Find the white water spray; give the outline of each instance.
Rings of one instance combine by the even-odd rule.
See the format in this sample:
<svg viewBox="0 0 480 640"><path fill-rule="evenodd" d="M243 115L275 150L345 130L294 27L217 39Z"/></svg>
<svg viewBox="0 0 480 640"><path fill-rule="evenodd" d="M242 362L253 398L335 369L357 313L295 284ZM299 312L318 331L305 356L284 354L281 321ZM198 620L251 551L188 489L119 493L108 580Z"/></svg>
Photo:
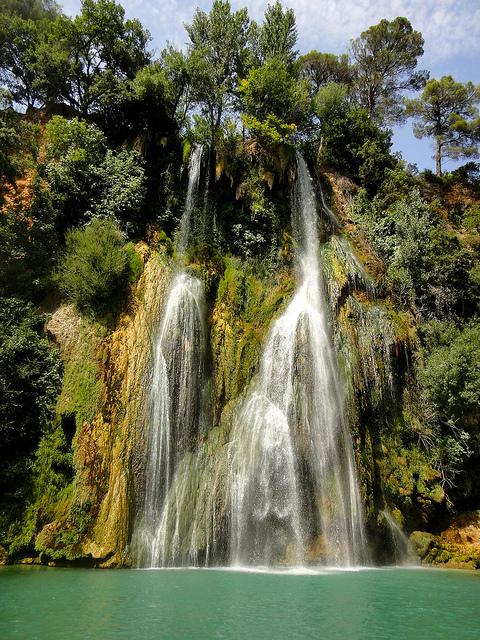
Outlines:
<svg viewBox="0 0 480 640"><path fill-rule="evenodd" d="M258 377L247 394L233 432L230 478L231 498L231 560L234 565L302 564L321 557L325 564L339 566L354 566L366 563L366 549L362 507L350 434L345 422L343 400L330 341L328 320L321 280L316 202L310 176L301 156L298 160L298 172L293 221L295 239L298 246L296 257L299 287L287 310L273 325L263 354Z"/></svg>
<svg viewBox="0 0 480 640"><path fill-rule="evenodd" d="M147 438L148 450L143 510L133 536L132 545L138 566L156 567L168 565L171 559L165 552L166 528L169 519L169 503L168 498L173 476L179 462L188 452L196 449L202 414L204 375L205 331L204 319L205 313L204 287L201 281L183 272L179 272L173 279L163 316L156 339L150 397L150 406ZM202 148L197 146L193 152L190 164L188 188L184 212L181 220L178 243L178 252L185 252L188 242L194 197L198 189L201 162Z"/></svg>

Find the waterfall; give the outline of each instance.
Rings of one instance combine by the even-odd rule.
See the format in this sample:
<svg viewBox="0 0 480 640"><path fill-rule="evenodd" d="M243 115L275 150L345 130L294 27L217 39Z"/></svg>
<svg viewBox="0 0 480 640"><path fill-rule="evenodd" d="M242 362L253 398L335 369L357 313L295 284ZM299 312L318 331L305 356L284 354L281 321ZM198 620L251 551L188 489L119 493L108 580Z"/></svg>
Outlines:
<svg viewBox="0 0 480 640"><path fill-rule="evenodd" d="M331 343L320 265L316 199L305 161L299 157L292 225L296 245L297 291L283 315L277 319L270 331L260 364L258 377L248 390L234 427L231 445L229 479L231 498L231 560L233 565L250 565L301 564L321 558L325 564L337 566L355 566L366 562L366 548L362 509L351 437L344 416L344 402Z"/></svg>
<svg viewBox="0 0 480 640"><path fill-rule="evenodd" d="M204 287L200 280L180 271L174 277L155 341L153 369L149 402L149 419L147 437L147 453L143 507L132 540L133 553L139 566L154 567L168 565L172 559L166 552L165 542L167 535L170 505L168 498L174 474L179 463L187 453L196 449L201 421L204 379L205 327L204 321L205 313ZM187 250L194 198L198 189L202 151L202 147L196 147L192 154L189 169L189 181L184 211L180 224L178 243L178 251L183 253Z"/></svg>
<svg viewBox="0 0 480 640"><path fill-rule="evenodd" d="M393 552L393 557L395 564L400 565L412 564L412 558L409 554L409 540L397 522L386 508L379 513L383 516L391 541Z"/></svg>
<svg viewBox="0 0 480 640"><path fill-rule="evenodd" d="M194 147L191 155L189 165L189 177L184 212L181 219L178 237L178 242L177 247L178 253L183 254L187 250L190 232L191 222L191 215L193 210L195 197L198 191L200 177L201 163L203 148L201 144Z"/></svg>

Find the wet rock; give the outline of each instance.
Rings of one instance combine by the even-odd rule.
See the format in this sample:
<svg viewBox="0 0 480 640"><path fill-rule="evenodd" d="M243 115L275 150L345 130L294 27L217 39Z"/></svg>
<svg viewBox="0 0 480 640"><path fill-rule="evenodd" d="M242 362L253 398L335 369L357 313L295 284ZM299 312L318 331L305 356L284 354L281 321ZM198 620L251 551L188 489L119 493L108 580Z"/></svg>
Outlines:
<svg viewBox="0 0 480 640"><path fill-rule="evenodd" d="M461 515L451 524L449 528L438 536L426 532L416 531L411 534L409 543L411 551L419 557L424 564L442 566L447 568L480 569L480 514L465 513Z"/></svg>
<svg viewBox="0 0 480 640"><path fill-rule="evenodd" d="M0 565L6 565L8 562L8 555L4 547L0 545Z"/></svg>

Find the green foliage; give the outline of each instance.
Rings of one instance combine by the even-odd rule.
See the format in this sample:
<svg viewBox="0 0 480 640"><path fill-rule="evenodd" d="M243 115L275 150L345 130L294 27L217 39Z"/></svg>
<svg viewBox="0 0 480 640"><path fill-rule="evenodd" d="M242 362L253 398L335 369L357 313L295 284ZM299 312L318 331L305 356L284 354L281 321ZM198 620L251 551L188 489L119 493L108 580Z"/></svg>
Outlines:
<svg viewBox="0 0 480 640"><path fill-rule="evenodd" d="M249 268L244 268L237 259L227 259L225 272L219 284L216 304L212 312L211 345L215 376L216 411L222 410L226 403L238 396L244 387L251 379L259 360L263 340L273 317L293 292L293 279L283 277L276 280L270 273L262 277L255 276Z"/></svg>
<svg viewBox="0 0 480 640"><path fill-rule="evenodd" d="M65 300L72 302L80 313L89 317L101 317L116 307L129 279L129 267L128 254L124 248L124 239L116 223L111 220L94 218L85 228L69 230L66 235L66 251L59 268L59 281L61 293Z"/></svg>
<svg viewBox="0 0 480 640"><path fill-rule="evenodd" d="M105 136L96 125L88 126L86 122L76 118L69 120L55 115L46 127L45 138L45 152L48 163L44 169L52 196L53 204L56 210L56 224L59 231L64 233L69 226L75 226L96 216L113 216L122 221L127 229L134 228L139 224L142 207L145 196L145 178L142 160L137 152L123 150L116 153L108 149Z"/></svg>
<svg viewBox="0 0 480 640"><path fill-rule="evenodd" d="M477 204L471 207L464 212L462 219L462 224L466 227L468 231L475 231L480 232L480 206Z"/></svg>
<svg viewBox="0 0 480 640"><path fill-rule="evenodd" d="M410 196L393 203L387 210L382 211L366 202L357 209L355 215L373 246L377 249L387 265L388 275L400 294L404 299L414 303L418 292L422 292L427 283L431 266L432 254L431 238L428 232L432 227L429 211L427 206L420 196L419 189L415 189Z"/></svg>
<svg viewBox="0 0 480 640"><path fill-rule="evenodd" d="M28 154L36 154L37 149L35 141L35 134L34 127L28 123L20 121L17 115L10 108L0 113L0 192L4 190L7 186L15 189L16 185L16 179L23 176L26 168L28 167ZM4 203L3 193L0 197L0 203Z"/></svg>
<svg viewBox="0 0 480 640"><path fill-rule="evenodd" d="M456 478L465 468L466 462L473 454L478 461L480 450L478 446L478 435L480 431L480 324L477 318L458 328L448 321L433 321L423 326L423 339L425 347L425 366L420 372L420 380L423 386L423 398L429 413L432 425L431 448L432 462L440 474L443 483L452 486Z"/></svg>
<svg viewBox="0 0 480 640"><path fill-rule="evenodd" d="M477 434L480 429L480 321L474 320L461 328L457 328L448 323L435 323L429 327L428 343L429 353L422 376L427 399L435 406L441 420L451 428L455 427Z"/></svg>
<svg viewBox="0 0 480 640"><path fill-rule="evenodd" d="M50 20L54 19L59 15L61 8L59 4L53 0L3 0L1 8L10 14L18 15L26 20L40 21L46 19Z"/></svg>
<svg viewBox="0 0 480 640"><path fill-rule="evenodd" d="M328 53L320 53L314 50L298 59L302 77L308 78L312 98L326 85L333 84L342 85L349 88L353 81L353 72L349 64L348 54L343 54L338 56Z"/></svg>
<svg viewBox="0 0 480 640"><path fill-rule="evenodd" d="M98 358L98 342L93 337L94 328L83 320L79 329L77 341L73 347L66 362L63 386L56 410L63 420L74 419L76 429L80 429L85 421L91 422L100 408L102 401L102 382Z"/></svg>
<svg viewBox="0 0 480 640"><path fill-rule="evenodd" d="M379 24L371 27L362 33L360 37L350 42L350 53L353 60L355 89L358 104L368 112L369 117L380 123L387 124L404 121L405 117L402 94L409 90L423 88L429 74L424 71L414 71L417 65L417 58L423 55L423 36L418 32L413 30L409 21L401 16L390 22L384 18Z"/></svg>
<svg viewBox="0 0 480 640"><path fill-rule="evenodd" d="M329 82L319 88L314 99L314 108L323 129L323 124L332 118L343 113L348 93L348 89L345 84L333 82Z"/></svg>
<svg viewBox="0 0 480 640"><path fill-rule="evenodd" d="M244 119L245 123L256 135L261 134L269 141L284 140L286 135L298 130L308 130L312 125L312 106L308 94L308 89L306 81L297 81L296 77L290 72L286 63L278 57L268 59L265 65L257 69L251 69L247 78L240 82L239 90L244 107L245 114Z"/></svg>
<svg viewBox="0 0 480 640"><path fill-rule="evenodd" d="M130 284L136 284L141 275L143 271L143 262L140 255L136 252L135 245L131 242L124 247L127 257L128 261L129 281Z"/></svg>
<svg viewBox="0 0 480 640"><path fill-rule="evenodd" d="M383 440L387 455L385 456L382 464L383 488L385 497L388 502L392 503L411 519L418 518L416 511L420 508L422 520L432 517L435 505L440 503L444 497L444 492L440 482L439 472L433 467L429 452L415 443L409 442L406 433L400 433L384 436ZM403 425L406 431L407 425Z"/></svg>
<svg viewBox="0 0 480 640"><path fill-rule="evenodd" d="M478 261L472 251L462 246L456 234L446 229L442 225L431 231L433 262L432 271L428 278L429 284L433 289L436 317L450 317L455 318L468 317L478 312L480 300L480 282L478 282Z"/></svg>
<svg viewBox="0 0 480 640"><path fill-rule="evenodd" d="M258 61L262 63L268 62L271 58L276 58L281 60L290 68L297 58L298 51L294 50L298 37L298 32L294 12L292 8L284 10L279 0L273 5L268 4L264 16L264 20L259 30L253 22L254 27L250 32L250 37L251 45Z"/></svg>
<svg viewBox="0 0 480 640"><path fill-rule="evenodd" d="M110 72L110 77L120 81L133 80L137 71L150 62L150 54L145 50L151 36L141 25L138 20L125 20L125 11L120 5L111 0L83 0L81 13L73 19L62 14L51 26L49 36L51 43L60 42L60 49L52 48L50 56L59 57L62 61L63 77L58 85L60 96L82 112L87 113L98 106L98 99L101 94L97 85L101 81L103 72ZM46 60L45 65L52 62L45 53Z"/></svg>
<svg viewBox="0 0 480 640"><path fill-rule="evenodd" d="M46 292L50 283L50 272L54 265L57 247L57 237L54 225L54 214L48 192L39 180L34 180L31 186L33 198L29 208L20 205L7 207L0 212L0 295L17 297L27 300L38 302Z"/></svg>
<svg viewBox="0 0 480 640"><path fill-rule="evenodd" d="M434 143L436 150L436 170L439 177L442 173L442 159L446 157L456 159L460 157L478 157L478 148L476 144L480 139L480 117L476 106L480 101L480 88L475 86L470 82L464 83L455 82L452 76L443 76L440 81L433 79L429 80L420 98L407 101L407 115L413 116L415 120L414 133L417 138L429 137L434 139Z"/></svg>
<svg viewBox="0 0 480 640"><path fill-rule="evenodd" d="M242 115L242 120L246 127L259 141L263 148L271 150L281 144L288 142L291 137L296 133L297 129L295 123L289 124L272 114L268 114L265 120L261 121L254 116L246 115Z"/></svg>
<svg viewBox="0 0 480 640"><path fill-rule="evenodd" d="M247 53L246 48L248 20L246 7L233 13L228 0L215 0L208 15L197 7L191 24L186 24L185 27L190 38L189 53L192 59L192 72L191 93L193 102L201 108L203 116L208 119L212 146L219 131L224 113L232 103L239 79L243 74Z"/></svg>
<svg viewBox="0 0 480 640"><path fill-rule="evenodd" d="M1 45L0 67L3 83L10 92L14 102L31 107L38 101L44 103L44 97L36 66L37 60L37 52L40 46L45 25L30 19L25 19L18 15L11 15L1 12L0 17L0 41Z"/></svg>
<svg viewBox="0 0 480 640"><path fill-rule="evenodd" d="M322 132L324 136L324 141L321 158L324 163L331 166L348 177L360 182L370 196L374 195L384 179L386 171L393 168L396 164L396 159L390 155L392 131L381 131L376 124L368 117L367 110L343 106L335 108L322 123Z"/></svg>
<svg viewBox="0 0 480 640"><path fill-rule="evenodd" d="M0 511L4 511L5 520L1 517L0 525L2 529L8 525L9 517L15 517L19 509L24 508L25 500L29 493L30 469L31 459L43 433L47 431L54 414L56 399L61 387L63 367L57 352L51 349L46 340L40 338L37 330L43 319L34 316L32 308L17 299L0 298ZM1 530L2 539L5 532Z"/></svg>
<svg viewBox="0 0 480 640"><path fill-rule="evenodd" d="M40 323L29 306L17 299L1 298L0 303L0 409L1 457L3 461L23 450L28 452L30 447L37 442L38 437L52 417L54 402L59 391L62 375L62 365L57 353L51 349L46 341L40 338L35 328Z"/></svg>

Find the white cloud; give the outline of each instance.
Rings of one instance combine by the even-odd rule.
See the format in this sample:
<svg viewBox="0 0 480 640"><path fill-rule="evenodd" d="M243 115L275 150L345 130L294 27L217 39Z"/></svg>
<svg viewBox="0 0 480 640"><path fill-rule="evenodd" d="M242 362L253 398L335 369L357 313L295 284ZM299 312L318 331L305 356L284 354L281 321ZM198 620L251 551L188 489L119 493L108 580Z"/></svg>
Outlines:
<svg viewBox="0 0 480 640"><path fill-rule="evenodd" d="M466 75L461 80L469 79L480 83L480 11L477 0L364 0L283 0L283 7L293 7L296 15L301 53L306 53L312 49L339 54L346 51L349 40L357 37L367 28L378 23L383 18L391 20L400 15L410 20L414 29L421 32L425 40L425 52L419 66L432 70L433 75L439 76L443 74ZM206 12L210 10L213 0L120 0L128 18L139 18L143 26L150 31L154 39L152 46L159 52L167 41L182 48L188 39L183 26L184 22L190 22L197 6ZM275 0L230 0L234 10L247 5L250 18L261 23L267 4L274 4ZM64 0L64 12L74 15L80 11L80 0Z"/></svg>

